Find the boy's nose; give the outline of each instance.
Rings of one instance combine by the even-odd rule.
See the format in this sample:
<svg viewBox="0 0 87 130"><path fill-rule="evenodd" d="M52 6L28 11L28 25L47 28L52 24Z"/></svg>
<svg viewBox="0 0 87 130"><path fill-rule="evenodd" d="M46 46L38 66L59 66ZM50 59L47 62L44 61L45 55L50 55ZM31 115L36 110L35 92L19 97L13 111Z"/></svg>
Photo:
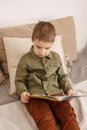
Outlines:
<svg viewBox="0 0 87 130"><path fill-rule="evenodd" d="M40 52L42 55L45 54L45 49L42 49Z"/></svg>

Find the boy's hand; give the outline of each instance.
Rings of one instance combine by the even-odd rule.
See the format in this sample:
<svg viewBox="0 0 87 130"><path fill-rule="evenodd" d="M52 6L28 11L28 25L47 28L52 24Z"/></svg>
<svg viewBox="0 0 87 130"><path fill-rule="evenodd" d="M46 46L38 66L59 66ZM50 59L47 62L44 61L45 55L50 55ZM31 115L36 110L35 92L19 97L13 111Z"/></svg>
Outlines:
<svg viewBox="0 0 87 130"><path fill-rule="evenodd" d="M71 89L69 90L68 91L66 95L69 96L73 96L74 94L73 90ZM71 101L71 99L68 100Z"/></svg>
<svg viewBox="0 0 87 130"><path fill-rule="evenodd" d="M28 103L30 98L30 93L29 93L25 91L21 93L21 97L20 98L23 103Z"/></svg>
<svg viewBox="0 0 87 130"><path fill-rule="evenodd" d="M69 90L68 90L66 95L69 96L73 96L74 94L73 90L71 89Z"/></svg>

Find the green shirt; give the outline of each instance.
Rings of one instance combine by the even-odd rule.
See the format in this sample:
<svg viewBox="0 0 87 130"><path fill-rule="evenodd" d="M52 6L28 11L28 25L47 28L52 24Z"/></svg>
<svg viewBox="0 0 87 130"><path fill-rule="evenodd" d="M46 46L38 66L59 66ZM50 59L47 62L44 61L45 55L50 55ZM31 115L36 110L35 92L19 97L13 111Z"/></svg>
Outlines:
<svg viewBox="0 0 87 130"><path fill-rule="evenodd" d="M63 68L60 57L57 53L51 51L47 57L41 58L34 54L33 47L34 46L32 46L29 52L23 55L19 62L16 73L15 82L17 93L20 97L20 94L24 91L29 91L27 92L32 93L46 95L61 94L61 90L63 90L64 93L67 93L68 90L72 88L72 85L70 80L67 74L65 74Z"/></svg>

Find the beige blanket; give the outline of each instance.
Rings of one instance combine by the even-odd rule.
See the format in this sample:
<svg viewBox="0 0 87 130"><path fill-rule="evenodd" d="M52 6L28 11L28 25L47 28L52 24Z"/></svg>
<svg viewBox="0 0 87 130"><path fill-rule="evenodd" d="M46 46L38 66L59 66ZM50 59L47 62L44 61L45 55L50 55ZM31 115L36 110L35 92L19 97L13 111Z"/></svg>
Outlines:
<svg viewBox="0 0 87 130"><path fill-rule="evenodd" d="M31 116L27 111L23 104L19 101L18 101L8 104L0 106L0 130L38 130L38 129L34 121ZM72 100L71 103L76 113L77 117L77 119L79 123L81 130L87 130L87 97L80 97L82 98L74 99ZM75 85L75 92L79 94L87 94L87 80L84 81Z"/></svg>

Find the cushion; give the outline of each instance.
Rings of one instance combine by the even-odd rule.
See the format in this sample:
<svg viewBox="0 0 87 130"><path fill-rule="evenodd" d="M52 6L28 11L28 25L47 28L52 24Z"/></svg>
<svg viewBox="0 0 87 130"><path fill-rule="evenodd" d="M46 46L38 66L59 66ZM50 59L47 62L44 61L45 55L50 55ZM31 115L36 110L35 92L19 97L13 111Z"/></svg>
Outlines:
<svg viewBox="0 0 87 130"><path fill-rule="evenodd" d="M83 49L83 53L86 57L87 56L87 41Z"/></svg>
<svg viewBox="0 0 87 130"><path fill-rule="evenodd" d="M7 58L8 66L9 73L10 77L10 89L9 94L11 95L15 93L16 92L16 88L14 82L16 69L17 67L17 65L22 55L28 51L29 51L30 48L32 44L31 39L32 38L9 38L5 37L4 40L4 44ZM63 64L63 65L65 72L67 71L65 66L64 55L61 42L61 36L56 36L55 42L52 49L53 50L59 53L61 57Z"/></svg>
<svg viewBox="0 0 87 130"><path fill-rule="evenodd" d="M0 71L0 85L5 84L5 78L1 70Z"/></svg>
<svg viewBox="0 0 87 130"><path fill-rule="evenodd" d="M76 42L75 31L75 27L74 23L73 16L69 16L67 17L61 18L50 21L55 27L56 29L57 35L62 35L62 40L64 51L64 53L69 55L71 61L72 59L72 61L76 60L77 56L76 49ZM3 38L4 37L20 37L20 38L22 37L29 38L31 37L33 28L35 24L28 24L26 25L18 26L6 28L0 28L0 59L3 60L3 67L5 71L6 74L8 74L8 72L7 61L4 47Z"/></svg>

